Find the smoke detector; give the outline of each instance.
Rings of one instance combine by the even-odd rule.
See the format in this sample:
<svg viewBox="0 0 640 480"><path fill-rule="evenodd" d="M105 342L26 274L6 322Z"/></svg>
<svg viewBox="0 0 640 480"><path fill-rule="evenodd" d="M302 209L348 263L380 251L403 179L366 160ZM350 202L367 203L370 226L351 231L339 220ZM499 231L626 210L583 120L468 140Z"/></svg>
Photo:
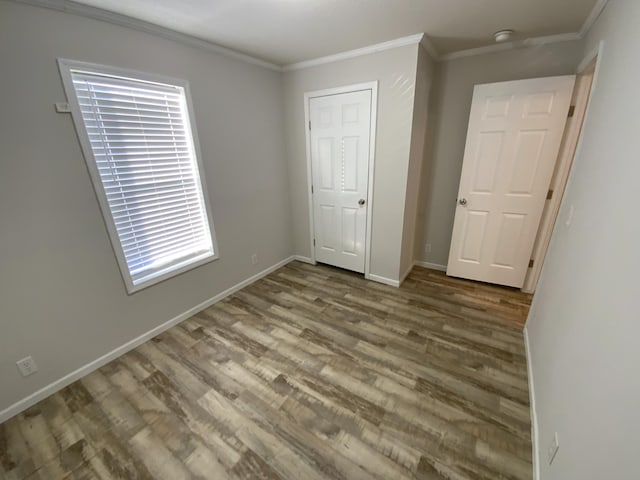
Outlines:
<svg viewBox="0 0 640 480"><path fill-rule="evenodd" d="M496 32L494 35L495 41L499 43L505 42L509 40L510 40L514 33L515 32L511 29L507 29Z"/></svg>

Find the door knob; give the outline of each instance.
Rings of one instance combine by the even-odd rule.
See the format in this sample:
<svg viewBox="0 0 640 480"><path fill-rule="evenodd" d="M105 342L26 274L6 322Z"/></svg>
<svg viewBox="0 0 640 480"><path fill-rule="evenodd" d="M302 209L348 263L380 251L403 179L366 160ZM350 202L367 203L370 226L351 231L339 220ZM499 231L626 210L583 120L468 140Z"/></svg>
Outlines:
<svg viewBox="0 0 640 480"><path fill-rule="evenodd" d="M468 203L466 198L463 198L459 199L459 204L463 206L466 206L467 204Z"/></svg>
<svg viewBox="0 0 640 480"><path fill-rule="evenodd" d="M365 205L365 199L360 199L358 202L359 205L361 206Z"/></svg>

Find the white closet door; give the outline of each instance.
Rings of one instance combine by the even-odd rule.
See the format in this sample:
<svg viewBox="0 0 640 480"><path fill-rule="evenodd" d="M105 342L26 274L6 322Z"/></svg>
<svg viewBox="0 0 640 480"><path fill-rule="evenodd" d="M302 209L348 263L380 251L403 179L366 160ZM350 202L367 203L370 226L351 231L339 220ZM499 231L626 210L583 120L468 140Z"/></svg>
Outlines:
<svg viewBox="0 0 640 480"><path fill-rule="evenodd" d="M315 233L315 255L317 261L362 273L364 272L366 227L367 223L367 197L371 120L371 89L355 92L311 98L309 102L312 174L313 184L313 202Z"/></svg>

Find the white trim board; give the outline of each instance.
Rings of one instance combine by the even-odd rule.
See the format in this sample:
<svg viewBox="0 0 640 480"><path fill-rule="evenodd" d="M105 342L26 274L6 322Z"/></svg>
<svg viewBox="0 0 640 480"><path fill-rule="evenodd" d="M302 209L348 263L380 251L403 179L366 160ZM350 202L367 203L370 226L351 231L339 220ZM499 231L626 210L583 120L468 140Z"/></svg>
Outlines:
<svg viewBox="0 0 640 480"><path fill-rule="evenodd" d="M591 11L581 28L578 32L573 32L546 36L532 37L517 41L496 44L454 52L438 56L437 60L444 61L510 50L525 47L531 47L568 41L580 40L584 38L602 13L609 0L598 0Z"/></svg>
<svg viewBox="0 0 640 480"><path fill-rule="evenodd" d="M437 50L430 37L425 33L422 39L421 45L434 61L439 61L440 56Z"/></svg>
<svg viewBox="0 0 640 480"><path fill-rule="evenodd" d="M373 274L369 274L369 275L367 279L379 283L387 285L394 287L399 287L400 285L400 281L377 275Z"/></svg>
<svg viewBox="0 0 640 480"><path fill-rule="evenodd" d="M229 296L293 261L297 257L291 256L242 281L207 300L195 306L105 354L44 387L23 399L0 411L0 424L79 379L85 376L137 347L145 342Z"/></svg>
<svg viewBox="0 0 640 480"><path fill-rule="evenodd" d="M533 37L517 41L501 43L454 52L440 56L439 61L447 61L474 56L494 53L516 49L526 47L530 47L575 40L579 40L583 37L578 33L569 33L565 34L537 37Z"/></svg>
<svg viewBox="0 0 640 480"><path fill-rule="evenodd" d="M316 265L316 263L312 258L300 255L294 255L293 258L295 260L300 261L300 262L309 264Z"/></svg>
<svg viewBox="0 0 640 480"><path fill-rule="evenodd" d="M267 61L221 46L209 41L128 16L68 0L8 0L16 3L34 6L102 21L161 37L194 47L200 48L242 61L275 71L281 71L282 67Z"/></svg>
<svg viewBox="0 0 640 480"><path fill-rule="evenodd" d="M448 266L439 264L423 261L416 261L414 265L434 270L446 272L447 268L447 267Z"/></svg>
<svg viewBox="0 0 640 480"><path fill-rule="evenodd" d="M412 35L372 45L331 55L295 63L282 67L282 71L289 71L303 69L325 64L353 58L379 52L404 46L418 44L422 42L425 35L423 32L418 34Z"/></svg>
<svg viewBox="0 0 640 480"><path fill-rule="evenodd" d="M609 0L598 0L592 9L590 14L585 21L579 33L581 36L581 38L585 36L593 26L602 13L607 4Z"/></svg>
<svg viewBox="0 0 640 480"><path fill-rule="evenodd" d="M275 71L283 72L307 68L357 57L403 46L421 43L434 61L444 61L502 51L521 47L534 46L565 41L582 39L597 20L608 3L608 0L598 0L582 26L579 32L529 38L520 41L489 45L440 55L429 37L424 33L412 35L339 53L282 66L218 45L212 42L131 17L68 0L8 0L10 1L49 9L103 21L151 34L191 46L201 48Z"/></svg>
<svg viewBox="0 0 640 480"><path fill-rule="evenodd" d="M529 392L531 415L531 438L532 448L533 470L533 480L539 480L540 476L540 451L538 443L539 442L538 435L538 425L535 398L534 380L533 375L528 329L525 324L524 333L524 340L527 365Z"/></svg>

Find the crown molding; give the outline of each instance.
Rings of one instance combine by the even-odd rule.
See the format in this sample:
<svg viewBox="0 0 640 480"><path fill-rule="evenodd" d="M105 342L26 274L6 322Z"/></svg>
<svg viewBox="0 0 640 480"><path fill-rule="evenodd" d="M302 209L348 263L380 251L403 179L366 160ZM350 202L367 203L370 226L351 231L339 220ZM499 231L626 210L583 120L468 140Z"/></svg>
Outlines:
<svg viewBox="0 0 640 480"><path fill-rule="evenodd" d="M440 55L432 41L430 37L425 33L421 42L421 43L425 50L431 57L436 62L440 60Z"/></svg>
<svg viewBox="0 0 640 480"><path fill-rule="evenodd" d="M473 56L501 52L521 48L538 46L569 41L579 40L583 38L581 33L571 33L554 35L528 38L523 40L503 43L470 49L455 52L441 56L440 60L445 61L458 59Z"/></svg>
<svg viewBox="0 0 640 480"><path fill-rule="evenodd" d="M597 0L597 1L581 28L579 32L533 37L517 41L492 45L453 52L448 54L440 55L430 37L425 33L405 37L361 48L319 58L300 62L284 66L281 70L286 71L297 70L365 55L416 43L421 44L434 61L445 61L521 48L532 47L570 41L574 41L583 39L602 13L609 0Z"/></svg>
<svg viewBox="0 0 640 480"><path fill-rule="evenodd" d="M194 47L200 48L245 62L275 71L281 71L281 66L247 55L202 39L185 34L151 23L120 14L68 0L8 0L12 2L45 8L88 18L107 22L116 25L126 27Z"/></svg>
<svg viewBox="0 0 640 480"><path fill-rule="evenodd" d="M68 0L7 0L12 2L40 7L103 21L157 36L191 46L203 49L278 72L297 70L348 59L396 48L420 43L434 61L445 61L527 47L537 46L567 41L579 40L585 37L602 13L609 0L597 0L579 32L529 38L518 41L491 45L453 52L448 54L440 55L430 38L424 33L408 36L336 54L282 66L221 46L209 41L138 19Z"/></svg>
<svg viewBox="0 0 640 480"><path fill-rule="evenodd" d="M458 59L473 56L501 52L521 48L532 47L562 42L579 40L583 38L580 33L569 33L563 34L537 37L533 37L518 41L502 43L476 48L459 51L440 56L440 61L445 61Z"/></svg>
<svg viewBox="0 0 640 480"><path fill-rule="evenodd" d="M523 40L505 43L489 45L488 46L458 51L439 56L439 61L446 61L478 55L500 52L518 48L531 47L569 41L581 40L586 36L604 10L610 0L597 0L589 15L578 32L528 38Z"/></svg>
<svg viewBox="0 0 640 480"><path fill-rule="evenodd" d="M417 44L421 43L424 37L424 33L421 33L404 37L360 48L343 52L336 54L287 65L282 68L283 71L289 71L303 69L325 64L353 58L379 52L404 46Z"/></svg>
<svg viewBox="0 0 640 480"><path fill-rule="evenodd" d="M593 26L602 13L607 4L609 0L597 0L590 14L585 21L579 33L582 39L586 35Z"/></svg>

